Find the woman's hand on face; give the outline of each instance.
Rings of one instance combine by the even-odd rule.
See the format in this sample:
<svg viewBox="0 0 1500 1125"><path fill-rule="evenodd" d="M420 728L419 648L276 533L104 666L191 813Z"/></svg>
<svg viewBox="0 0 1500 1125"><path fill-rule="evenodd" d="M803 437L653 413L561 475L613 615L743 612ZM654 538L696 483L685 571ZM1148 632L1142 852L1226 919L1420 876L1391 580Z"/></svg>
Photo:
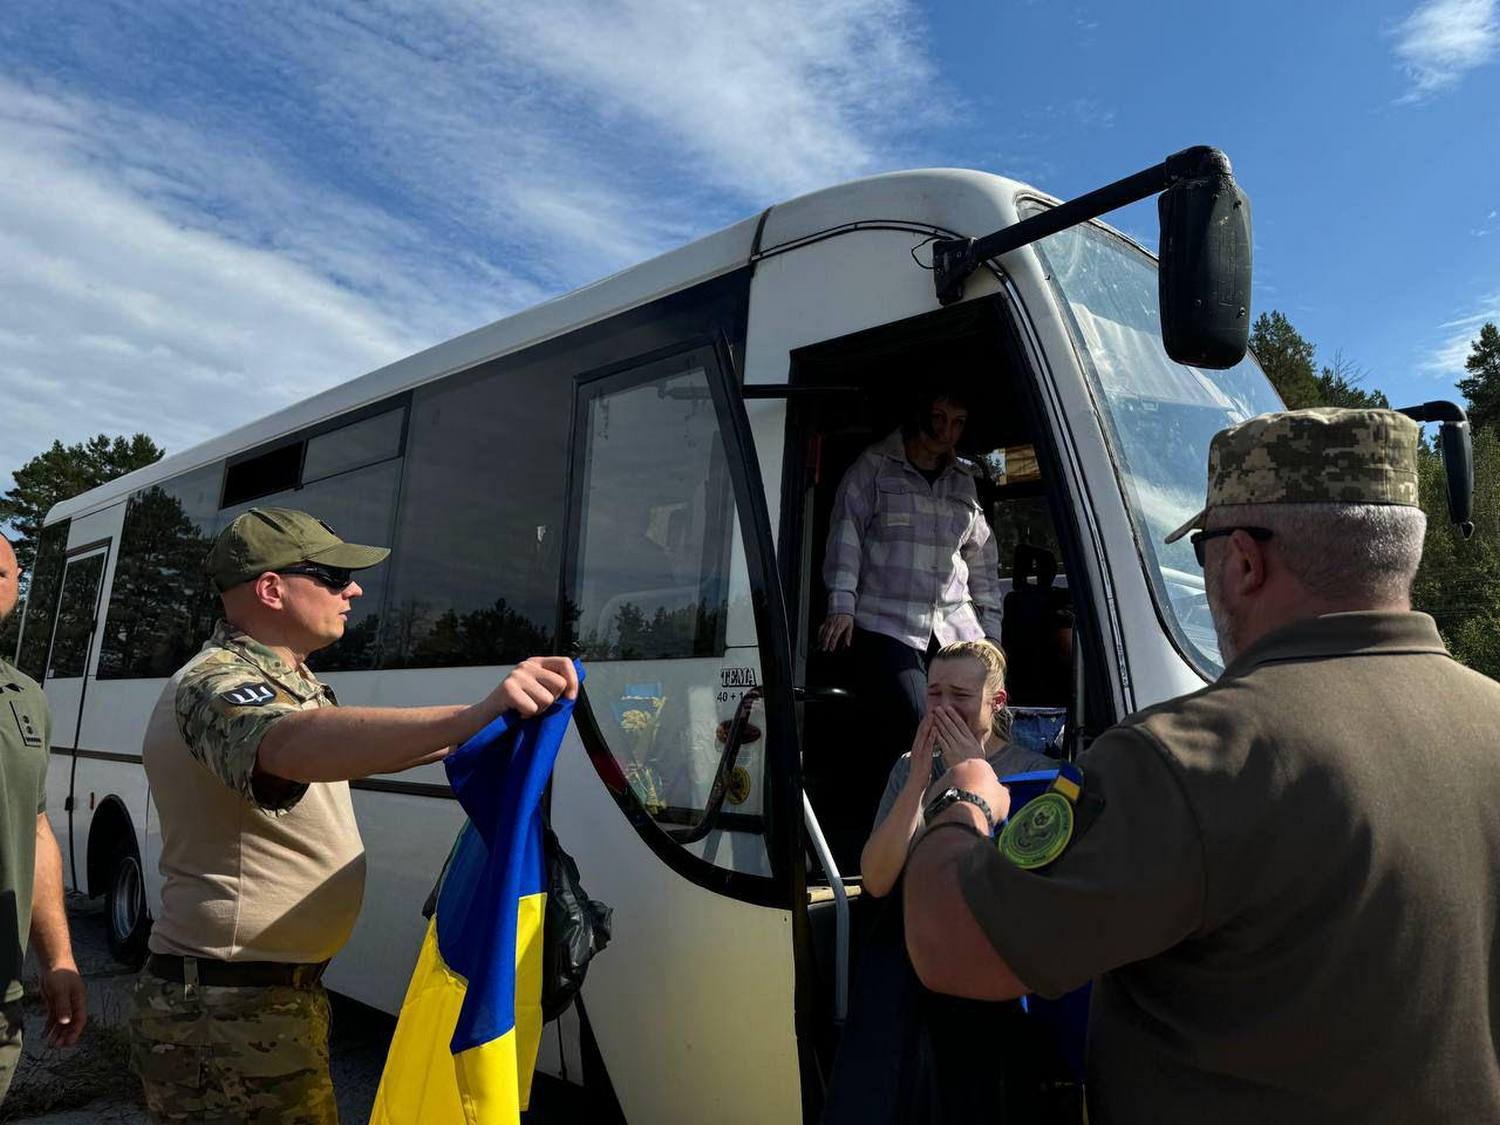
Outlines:
<svg viewBox="0 0 1500 1125"><path fill-rule="evenodd" d="M958 711L944 704L931 709L927 717L932 719L937 741L942 747L944 763L949 768L966 759L984 759L985 755L982 742L967 725Z"/></svg>
<svg viewBox="0 0 1500 1125"><path fill-rule="evenodd" d="M910 769L908 775L908 784L920 784L924 789L930 780L932 771L931 762L937 740L937 733L933 713L927 712L919 723L910 752Z"/></svg>

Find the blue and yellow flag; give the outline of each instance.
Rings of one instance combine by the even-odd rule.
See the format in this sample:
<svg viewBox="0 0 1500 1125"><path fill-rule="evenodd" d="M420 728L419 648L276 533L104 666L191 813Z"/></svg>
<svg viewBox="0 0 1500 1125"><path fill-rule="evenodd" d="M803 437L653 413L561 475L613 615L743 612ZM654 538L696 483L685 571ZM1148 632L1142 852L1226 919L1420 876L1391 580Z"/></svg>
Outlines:
<svg viewBox="0 0 1500 1125"><path fill-rule="evenodd" d="M438 894L436 908L404 999L371 1117L372 1125L486 1125L515 1122L527 1104L542 1027L541 1002L543 921L547 887L540 802L575 704L561 699L540 717L524 721L503 714L445 759L449 781L469 819L458 837Z"/></svg>

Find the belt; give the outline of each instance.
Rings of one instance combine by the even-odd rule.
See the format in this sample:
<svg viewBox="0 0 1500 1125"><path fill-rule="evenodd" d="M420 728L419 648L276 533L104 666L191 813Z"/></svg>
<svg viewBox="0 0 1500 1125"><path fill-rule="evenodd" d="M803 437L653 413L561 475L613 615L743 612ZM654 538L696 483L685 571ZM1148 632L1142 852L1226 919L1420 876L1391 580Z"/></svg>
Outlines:
<svg viewBox="0 0 1500 1125"><path fill-rule="evenodd" d="M186 983L186 977L196 976L196 983L205 986L253 987L288 987L311 990L317 986L329 963L232 962L213 959L185 957L179 955L152 953L146 963L146 970L158 978L175 983Z"/></svg>

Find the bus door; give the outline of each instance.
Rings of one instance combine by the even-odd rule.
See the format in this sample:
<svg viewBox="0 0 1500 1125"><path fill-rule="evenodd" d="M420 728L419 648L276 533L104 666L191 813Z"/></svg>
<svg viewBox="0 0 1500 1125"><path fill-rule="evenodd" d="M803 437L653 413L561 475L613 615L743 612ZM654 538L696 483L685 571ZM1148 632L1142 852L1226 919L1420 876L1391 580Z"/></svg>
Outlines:
<svg viewBox="0 0 1500 1125"><path fill-rule="evenodd" d="M803 1114L795 1004L794 930L803 889L801 804L784 615L763 495L739 389L730 382L726 349L706 344L579 380L574 407L569 519L560 627L585 662L587 677L575 724L584 753L563 751L555 775L552 817L564 847L575 855L589 892L614 907L613 942L593 963L583 991L583 1014L616 1099L632 1123L797 1121Z"/></svg>
<svg viewBox="0 0 1500 1125"><path fill-rule="evenodd" d="M67 830L64 845L69 856L70 882L75 889L80 889L73 836L74 791L79 733L100 611L101 589L109 548L109 544L92 545L67 558L53 626L46 671L45 687L52 718L52 745L60 766L66 761L66 793L61 810L54 808L53 815L66 810ZM49 794L56 791L56 785L49 785Z"/></svg>

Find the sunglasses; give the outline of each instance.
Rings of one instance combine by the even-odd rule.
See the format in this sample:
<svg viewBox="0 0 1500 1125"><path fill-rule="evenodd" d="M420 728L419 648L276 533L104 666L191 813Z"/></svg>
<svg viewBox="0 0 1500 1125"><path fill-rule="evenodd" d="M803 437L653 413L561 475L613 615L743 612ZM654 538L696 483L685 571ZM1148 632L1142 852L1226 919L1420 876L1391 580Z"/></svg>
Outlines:
<svg viewBox="0 0 1500 1125"><path fill-rule="evenodd" d="M348 568L336 567L313 563L304 563L279 569L275 572L282 575L298 575L310 577L334 592L341 592L354 582L353 571Z"/></svg>
<svg viewBox="0 0 1500 1125"><path fill-rule="evenodd" d="M1239 527L1231 526L1205 531L1197 531L1189 537L1200 569L1205 566L1205 552L1203 544L1207 540L1219 537L1227 537L1237 531L1243 531L1256 541L1265 542L1273 537L1273 530L1262 527Z"/></svg>

